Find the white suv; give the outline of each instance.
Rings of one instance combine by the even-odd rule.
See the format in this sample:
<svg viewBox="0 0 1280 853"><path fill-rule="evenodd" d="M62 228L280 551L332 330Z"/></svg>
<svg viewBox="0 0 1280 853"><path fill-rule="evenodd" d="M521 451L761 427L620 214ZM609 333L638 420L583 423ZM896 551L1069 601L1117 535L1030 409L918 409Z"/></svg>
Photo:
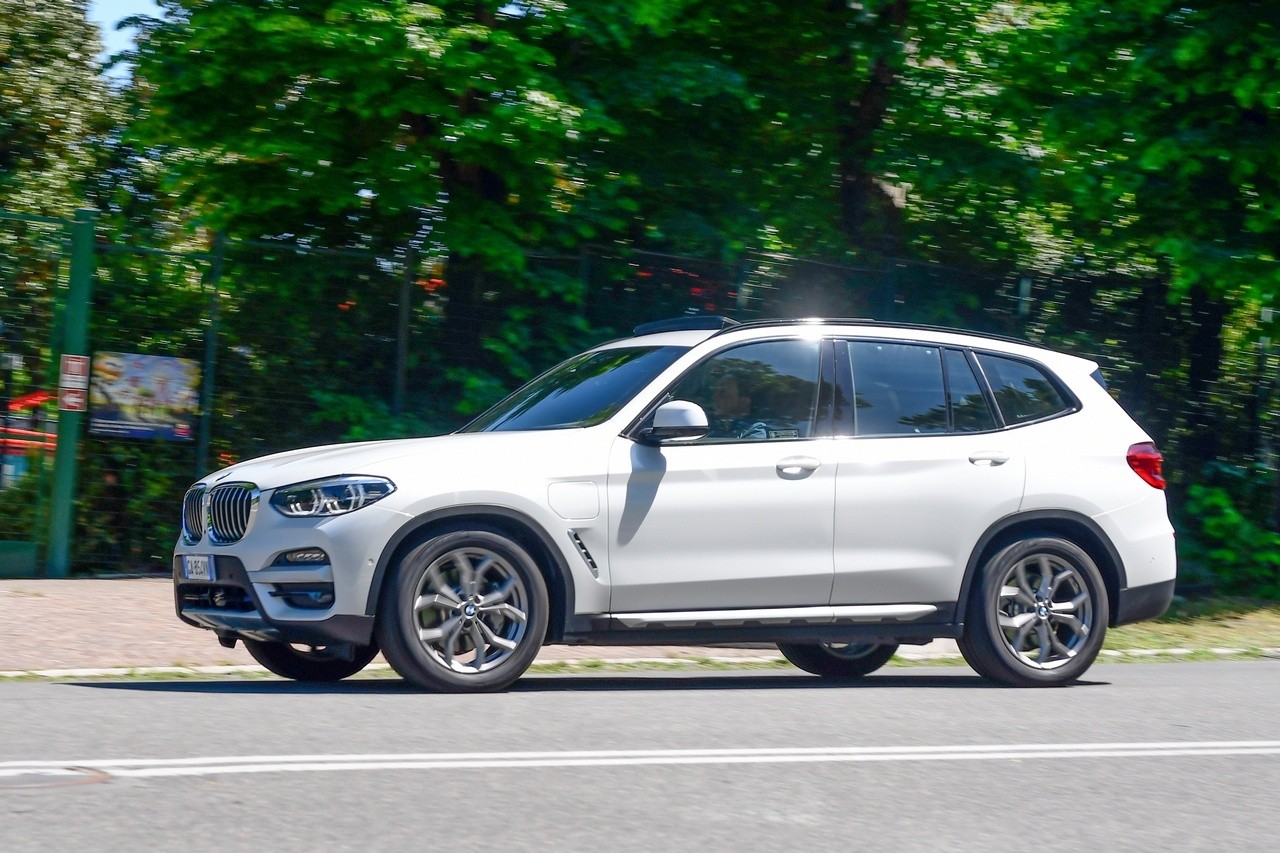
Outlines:
<svg viewBox="0 0 1280 853"><path fill-rule="evenodd" d="M900 645L956 637L967 661L984 677L1015 685L1058 685L1080 678L1099 652L1107 627L1160 615L1172 599L1176 567L1159 452L1107 392L1094 363L1017 341L929 327L821 320L737 323L719 318L690 317L640 326L633 337L599 346L548 370L453 435L308 448L243 462L208 476L187 492L173 567L178 616L232 646L238 639L271 671L298 680L337 680L359 671L379 650L404 678L424 688L449 691L499 690L520 677L544 644L680 644L772 642L798 667L823 676L860 677L882 666Z"/></svg>

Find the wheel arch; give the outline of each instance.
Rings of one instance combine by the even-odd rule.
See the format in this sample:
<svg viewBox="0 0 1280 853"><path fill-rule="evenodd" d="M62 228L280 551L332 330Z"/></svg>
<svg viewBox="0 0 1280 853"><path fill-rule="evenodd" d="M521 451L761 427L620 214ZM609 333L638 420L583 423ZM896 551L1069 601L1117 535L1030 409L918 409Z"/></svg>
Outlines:
<svg viewBox="0 0 1280 853"><path fill-rule="evenodd" d="M1023 513L1000 520L985 532L971 553L956 606L956 624L963 626L972 587L979 573L988 560L1002 549L1016 541L1036 536L1055 536L1073 542L1087 553L1094 562L1103 578L1108 598L1108 622L1116 624L1121 590L1127 588L1127 580L1122 559L1114 545L1098 524L1086 516L1068 510L1041 510Z"/></svg>
<svg viewBox="0 0 1280 853"><path fill-rule="evenodd" d="M477 526L493 529L508 536L528 552L541 571L546 582L550 608L545 642L558 642L562 639L574 598L573 578L564 559L545 530L526 515L506 507L486 505L452 506L418 516L400 528L383 549L375 568L365 609L366 615L376 618L379 603L389 578L391 567L413 548L436 536Z"/></svg>

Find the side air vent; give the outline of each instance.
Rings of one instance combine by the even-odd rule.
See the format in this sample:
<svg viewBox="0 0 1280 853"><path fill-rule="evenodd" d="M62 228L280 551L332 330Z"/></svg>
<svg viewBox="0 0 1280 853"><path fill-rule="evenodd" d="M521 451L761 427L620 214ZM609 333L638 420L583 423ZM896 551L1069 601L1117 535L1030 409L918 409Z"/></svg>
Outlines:
<svg viewBox="0 0 1280 853"><path fill-rule="evenodd" d="M595 578L599 579L599 570L597 564L582 540L576 531L570 529L569 534L571 539L579 553Z"/></svg>

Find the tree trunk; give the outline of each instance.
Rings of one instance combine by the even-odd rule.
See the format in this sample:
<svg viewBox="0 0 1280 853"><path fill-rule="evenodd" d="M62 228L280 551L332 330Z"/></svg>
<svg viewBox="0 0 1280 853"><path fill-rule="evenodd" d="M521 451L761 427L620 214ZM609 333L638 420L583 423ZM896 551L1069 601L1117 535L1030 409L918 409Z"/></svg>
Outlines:
<svg viewBox="0 0 1280 853"><path fill-rule="evenodd" d="M839 201L842 230L850 247L889 257L902 255L903 235L901 210L869 165L875 151L875 135L883 125L901 58L909 7L909 0L893 0L878 14L878 49L872 59L869 76L848 102L847 119L836 126L839 176ZM853 71L852 54L847 54L841 60ZM847 9L847 3L837 2L834 6Z"/></svg>

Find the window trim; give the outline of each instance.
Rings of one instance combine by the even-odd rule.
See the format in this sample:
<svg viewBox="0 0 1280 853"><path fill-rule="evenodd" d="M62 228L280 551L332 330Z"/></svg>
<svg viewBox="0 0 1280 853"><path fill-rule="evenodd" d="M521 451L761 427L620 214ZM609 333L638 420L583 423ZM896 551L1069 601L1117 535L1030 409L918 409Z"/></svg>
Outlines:
<svg viewBox="0 0 1280 853"><path fill-rule="evenodd" d="M839 426L848 433L835 431L837 423L833 420L833 437L850 438L860 440L899 439L920 439L988 435L1040 423L1075 414L1084 408L1079 399L1052 369L1036 360L993 349L947 344L910 338L861 337L856 335L832 338L838 393L854 401L853 368L848 345L853 342L886 343L929 347L944 353L949 350L960 352L968 363L983 394L996 425L993 429L961 432L955 430L951 390L945 357L940 356L947 409L947 428L946 432L860 435L856 432L855 406L851 405L847 416L839 420ZM996 400L990 382L977 357L979 353L1028 365L1044 375L1068 406L1061 411L1036 419L1012 424L1008 423Z"/></svg>

